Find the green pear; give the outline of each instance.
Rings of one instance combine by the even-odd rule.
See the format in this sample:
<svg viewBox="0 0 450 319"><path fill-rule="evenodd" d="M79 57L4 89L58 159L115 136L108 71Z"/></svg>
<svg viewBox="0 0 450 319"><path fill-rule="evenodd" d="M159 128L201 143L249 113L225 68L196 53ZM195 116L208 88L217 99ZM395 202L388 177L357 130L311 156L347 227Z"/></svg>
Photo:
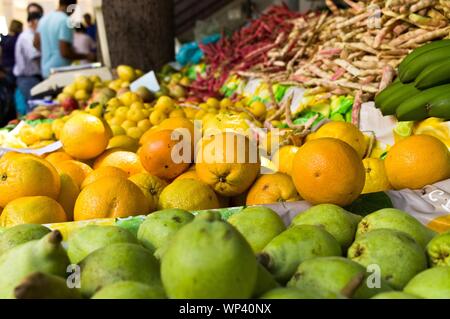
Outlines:
<svg viewBox="0 0 450 319"><path fill-rule="evenodd" d="M239 232L228 223L218 220L214 214L202 216L184 227L175 235L162 260L161 269L161 274L164 287L169 298L176 299L246 299L251 297L255 289L258 271L257 261L250 246Z"/></svg>
<svg viewBox="0 0 450 319"><path fill-rule="evenodd" d="M91 299L107 299L111 300L128 299L128 300L133 299L166 299L165 294L161 286L157 286L153 287L137 282L127 281L122 281L106 286L97 292Z"/></svg>
<svg viewBox="0 0 450 319"><path fill-rule="evenodd" d="M342 246L343 250L347 250L354 241L357 227L362 218L349 212L338 206L330 204L323 204L311 208L303 213L299 214L292 222L292 226L311 225L321 226L332 235L333 235Z"/></svg>
<svg viewBox="0 0 450 319"><path fill-rule="evenodd" d="M287 286L299 289L315 289L322 292L326 296L339 294L348 298L363 299L367 299L372 297L378 293L392 290L386 282L381 281L378 288L373 287L369 277L370 275L363 266L346 258L340 257L324 257L308 260L302 263Z"/></svg>
<svg viewBox="0 0 450 319"><path fill-rule="evenodd" d="M14 298L14 289L28 276L37 272L41 272L52 275L64 277L68 266L70 262L64 249L61 244L63 238L59 231L55 231L38 240L31 241L16 247L3 254L0 258L0 299L9 299Z"/></svg>
<svg viewBox="0 0 450 319"><path fill-rule="evenodd" d="M333 236L325 230L318 226L303 225L290 228L275 238L263 249L262 253L258 255L261 263L274 275L275 279L281 283L286 283L294 274L298 266L305 261L316 257L337 256L342 256L341 246Z"/></svg>
<svg viewBox="0 0 450 319"><path fill-rule="evenodd" d="M193 221L194 217L191 213L183 210L173 209L164 210L156 212L149 215L140 227L137 236L142 245L151 251L154 252L170 241L174 234L187 224Z"/></svg>
<svg viewBox="0 0 450 319"><path fill-rule="evenodd" d="M21 284L15 288L14 292L16 299L82 299L79 289L73 289L69 288L65 279L64 278L42 273L34 273L23 280Z"/></svg>
<svg viewBox="0 0 450 319"><path fill-rule="evenodd" d="M434 267L441 267L450 266L450 232L439 235L430 241L427 247L427 253L429 258L430 264Z"/></svg>
<svg viewBox="0 0 450 319"><path fill-rule="evenodd" d="M261 299L271 300L270 299L274 300L278 299L285 300L294 300L298 299L299 300L303 299L307 300L318 299L324 299L323 295L317 291L313 290L301 290L293 288L278 288L264 294Z"/></svg>
<svg viewBox="0 0 450 319"><path fill-rule="evenodd" d="M88 225L77 230L68 238L68 248L67 250L71 263L78 264L91 253L99 249L112 244L123 243L137 244L138 242L135 236L126 229L115 226L108 226Z"/></svg>
<svg viewBox="0 0 450 319"><path fill-rule="evenodd" d="M425 271L419 274L411 280L405 288L403 292L413 295L426 299L450 299L450 267L437 267Z"/></svg>
<svg viewBox="0 0 450 319"><path fill-rule="evenodd" d="M390 300L394 300L396 299L400 300L417 299L421 299L412 295L407 294L403 292L391 291L393 292L387 292L381 293L371 298L372 299Z"/></svg>
<svg viewBox="0 0 450 319"><path fill-rule="evenodd" d="M82 261L80 265L81 269L81 291L84 297L90 297L95 294L98 290L108 285L121 281L134 281L153 286L161 285L159 270L159 264L155 257L147 249L135 244L121 243L106 246L93 252Z"/></svg>
<svg viewBox="0 0 450 319"><path fill-rule="evenodd" d="M269 291L279 287L278 283L274 278L268 271L267 269L260 264L258 264L258 273L257 277L256 286L253 293L253 297L257 298L261 296Z"/></svg>
<svg viewBox="0 0 450 319"><path fill-rule="evenodd" d="M40 239L52 231L42 225L26 224L23 225L19 225L8 229L5 229L4 233L0 235L0 255L13 248L28 242L31 241Z"/></svg>
<svg viewBox="0 0 450 319"><path fill-rule="evenodd" d="M376 212L365 217L358 226L357 237L377 229L390 229L403 232L415 239L418 244L425 248L432 238L436 237L436 233L424 226L416 219L410 215L402 211L395 209L384 209Z"/></svg>
<svg viewBox="0 0 450 319"><path fill-rule="evenodd" d="M381 277L389 283L391 287L397 290L402 290L404 287L414 276L427 268L427 261L425 253L422 247L411 237L405 233L393 230L385 229L379 229L360 236L350 248L348 253L348 257L366 267L374 265L379 266L381 273Z"/></svg>
<svg viewBox="0 0 450 319"><path fill-rule="evenodd" d="M233 216L227 221L231 224L244 236L249 243L255 253L260 253L270 241L287 229L281 217L272 210L264 207L252 207L243 210Z"/></svg>

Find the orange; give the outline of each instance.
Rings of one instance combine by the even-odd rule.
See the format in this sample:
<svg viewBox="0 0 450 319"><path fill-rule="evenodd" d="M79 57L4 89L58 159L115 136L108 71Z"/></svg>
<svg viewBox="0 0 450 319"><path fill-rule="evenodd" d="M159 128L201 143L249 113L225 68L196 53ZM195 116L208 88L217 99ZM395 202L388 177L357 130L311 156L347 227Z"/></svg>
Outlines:
<svg viewBox="0 0 450 319"><path fill-rule="evenodd" d="M194 139L194 124L190 120L183 118L172 118L164 120L158 127L157 126L154 130L148 131L143 135L140 141L141 145L145 144L150 137L155 131L172 130L177 130L184 129L188 130L190 134L192 139Z"/></svg>
<svg viewBox="0 0 450 319"><path fill-rule="evenodd" d="M274 155L273 158L273 162L277 168L280 173L284 173L290 175L292 175L293 163L295 156L300 148L296 146L288 145L290 146L284 146L279 149Z"/></svg>
<svg viewBox="0 0 450 319"><path fill-rule="evenodd" d="M93 171L91 167L84 163L77 161L72 160L70 161L66 161L59 163L56 164L55 167L60 174L64 173L70 176L76 183L80 188L86 177Z"/></svg>
<svg viewBox="0 0 450 319"><path fill-rule="evenodd" d="M117 177L128 178L128 174L124 171L118 168L110 166L104 166L95 170L89 174L83 182L81 187L82 189L91 184L103 178L108 177Z"/></svg>
<svg viewBox="0 0 450 319"><path fill-rule="evenodd" d="M68 221L73 221L73 213L76 200L80 192L80 189L74 180L67 174L60 174L61 182L61 190L59 196L57 200L58 202L63 208L66 214Z"/></svg>
<svg viewBox="0 0 450 319"><path fill-rule="evenodd" d="M293 172L292 176L298 192L306 200L314 205L327 203L344 207L352 203L360 196L365 184L365 169L359 154L348 144L337 139L329 138L324 138L308 142L300 148L294 160Z"/></svg>
<svg viewBox="0 0 450 319"><path fill-rule="evenodd" d="M175 180L190 179L200 180L196 171L197 170L190 170L177 177L177 179Z"/></svg>
<svg viewBox="0 0 450 319"><path fill-rule="evenodd" d="M314 135L311 139L330 138L334 138L338 139L347 143L356 150L360 157L363 158L366 153L367 149L367 144L366 139L363 133L354 125L350 123L344 122L330 122L321 127Z"/></svg>
<svg viewBox="0 0 450 319"><path fill-rule="evenodd" d="M62 130L60 139L66 153L75 158L83 160L92 159L100 155L108 147L109 140L112 136L112 132L108 125L105 122L94 116L89 114L79 113L67 121Z"/></svg>
<svg viewBox="0 0 450 319"><path fill-rule="evenodd" d="M4 207L10 202L21 197L32 196L47 196L56 199L60 191L60 181L58 173L52 165L44 160L30 155L16 155L0 161L0 207Z"/></svg>
<svg viewBox="0 0 450 319"><path fill-rule="evenodd" d="M192 152L191 143L184 143L182 138L181 142L172 137L174 131L168 130L164 130L160 131L156 131L149 135L145 143L139 152L142 164L146 171L151 174L165 180L172 180L188 170L192 160ZM178 152L176 148L180 148Z"/></svg>
<svg viewBox="0 0 450 319"><path fill-rule="evenodd" d="M132 152L127 151L119 149L113 149L107 151L96 160L94 164L94 169L98 169L106 166L119 168L120 169L127 173L128 177L144 171L138 155Z"/></svg>
<svg viewBox="0 0 450 319"><path fill-rule="evenodd" d="M75 221L108 218L122 218L131 216L146 215L150 212L148 199L144 195L140 188L130 181L124 178L118 177L111 177L109 178L104 178L84 188L80 194L76 202L74 212L74 217Z"/></svg>
<svg viewBox="0 0 450 319"><path fill-rule="evenodd" d="M389 152L385 163L387 174L390 182L395 189L411 189L416 190L443 180L450 178L450 153L445 144L438 139L428 135L416 135L408 138L394 145Z"/></svg>
<svg viewBox="0 0 450 319"><path fill-rule="evenodd" d="M365 167L366 173L366 180L364 189L362 194L367 194L371 193L382 192L392 189L392 187L387 176L384 161L380 159L371 158L363 159L363 163Z"/></svg>
<svg viewBox="0 0 450 319"><path fill-rule="evenodd" d="M24 224L39 224L62 223L67 221L66 214L60 204L53 199L45 196L36 196L32 197L22 197L10 202L5 208L0 218L0 226L5 227L11 227Z"/></svg>
<svg viewBox="0 0 450 319"><path fill-rule="evenodd" d="M248 190L255 180L260 172L261 165L257 148L247 137L239 134L229 132L218 135L206 137L199 143L200 147L197 158L196 171L199 179L214 189L219 194L223 196L230 197L236 196L241 194Z"/></svg>
<svg viewBox="0 0 450 319"><path fill-rule="evenodd" d="M282 173L271 174L260 177L252 187L249 192L246 203L249 206L271 204L283 202L292 202L299 201L300 198L291 177Z"/></svg>
<svg viewBox="0 0 450 319"><path fill-rule="evenodd" d="M156 210L159 202L159 198L161 194L164 189L168 184L166 182L155 176L153 176L147 173L140 173L130 177L129 180L138 186L151 203L151 210Z"/></svg>
<svg viewBox="0 0 450 319"><path fill-rule="evenodd" d="M54 165L61 162L69 160L73 160L73 158L69 155L66 153L62 151L58 151L50 154L45 157L45 159L53 165Z"/></svg>

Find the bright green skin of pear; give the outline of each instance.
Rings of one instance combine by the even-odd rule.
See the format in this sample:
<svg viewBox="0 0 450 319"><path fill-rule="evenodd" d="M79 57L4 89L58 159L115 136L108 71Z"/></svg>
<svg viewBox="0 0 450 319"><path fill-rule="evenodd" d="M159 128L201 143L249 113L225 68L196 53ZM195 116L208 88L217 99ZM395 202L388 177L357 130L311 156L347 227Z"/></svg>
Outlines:
<svg viewBox="0 0 450 319"><path fill-rule="evenodd" d="M38 240L51 232L49 229L41 225L27 224L13 227L8 229L4 229L4 232L0 236L0 255L13 248L33 240Z"/></svg>
<svg viewBox="0 0 450 319"><path fill-rule="evenodd" d="M14 288L18 286L27 276L37 272L45 273L57 276L65 277L67 268L70 263L66 253L60 242L52 242L48 239L54 234L49 234L39 240L31 241L16 247L3 254L0 258L0 299L9 299L14 298Z"/></svg>
<svg viewBox="0 0 450 319"><path fill-rule="evenodd" d="M279 287L278 283L274 278L262 265L258 264L258 272L256 284L253 294L253 298L258 298L269 291Z"/></svg>
<svg viewBox="0 0 450 319"><path fill-rule="evenodd" d="M378 229L359 237L350 248L348 253L348 257L366 267L373 265L378 265L381 270L381 277L388 282L390 286L397 290L402 290L409 281L416 275L427 268L427 259L423 249L415 240L405 233L393 230L385 229Z"/></svg>
<svg viewBox="0 0 450 319"><path fill-rule="evenodd" d="M133 281L138 282L152 286L161 286L159 270L159 263L151 253L147 249L135 244L123 244L113 244L97 250L92 253L81 262L81 291L84 297L90 297L101 288L114 283L122 281Z"/></svg>
<svg viewBox="0 0 450 319"><path fill-rule="evenodd" d="M119 282L106 286L96 293L91 299L106 299L113 300L128 299L126 300L135 299L166 299L165 294L161 286L152 287L138 282L126 281L122 281L124 282Z"/></svg>
<svg viewBox="0 0 450 319"><path fill-rule="evenodd" d="M396 292L389 292L381 293L371 298L372 299L390 300L394 300L396 299L400 300L417 299L421 299L412 295L407 294L403 292L398 292L394 291Z"/></svg>
<svg viewBox="0 0 450 319"><path fill-rule="evenodd" d="M341 246L332 235L319 226L302 225L290 228L271 241L264 249L260 257L266 267L274 276L277 281L281 283L286 283L294 274L298 266L306 260L318 257L337 256L342 256Z"/></svg>
<svg viewBox="0 0 450 319"><path fill-rule="evenodd" d="M292 222L292 226L311 225L321 226L337 239L344 251L354 242L357 226L361 219L361 217L350 213L338 206L330 204L323 204L311 208L303 213L299 214Z"/></svg>
<svg viewBox="0 0 450 319"><path fill-rule="evenodd" d="M323 257L306 261L299 266L297 272L287 286L299 289L314 289L322 292L326 297L333 296L340 294L354 278L360 274L364 274L365 278L353 296L346 297L357 299L368 299L381 292L392 290L386 282L381 282L381 288L377 289L373 289L369 288L367 279L369 274L367 273L365 268L357 263L342 257Z"/></svg>
<svg viewBox="0 0 450 319"><path fill-rule="evenodd" d="M256 283L258 270L257 261L250 246L239 232L231 225L222 221L218 221L213 218L209 219L205 216L194 221L183 228L176 234L169 246L162 260L161 269L162 280L168 297L174 299L247 299L252 297Z"/></svg>
<svg viewBox="0 0 450 319"><path fill-rule="evenodd" d="M450 267L437 267L425 271L419 274L411 280L405 288L403 292L410 294L426 299L450 299Z"/></svg>
<svg viewBox="0 0 450 319"><path fill-rule="evenodd" d="M419 243L424 249L427 245L436 235L433 231L427 228L412 216L402 211L394 209L383 209L365 217L359 225L357 232L357 237L364 234L377 229L390 229L403 232L409 235Z"/></svg>
<svg viewBox="0 0 450 319"><path fill-rule="evenodd" d="M427 253L429 258L430 264L434 267L443 267L450 266L450 232L439 235L432 240L431 240L427 247Z"/></svg>
<svg viewBox="0 0 450 319"><path fill-rule="evenodd" d="M307 300L314 299L323 299L323 295L318 292L313 290L300 290L293 288L277 288L267 293L260 298L263 299L272 299L274 300L279 299L284 300L307 299Z"/></svg>
<svg viewBox="0 0 450 319"><path fill-rule="evenodd" d="M176 232L189 223L193 221L194 217L191 213L183 210L173 209L159 211L149 215L139 229L137 237L141 244L151 251L154 252L169 242Z"/></svg>
<svg viewBox="0 0 450 319"><path fill-rule="evenodd" d="M255 253L260 253L269 242L286 230L286 226L280 216L270 209L262 207L250 207L232 216L228 221L231 224L244 236L249 243Z"/></svg>
<svg viewBox="0 0 450 319"><path fill-rule="evenodd" d="M77 230L69 237L67 250L71 263L77 264L93 252L99 249L112 244L123 243L137 244L138 242L135 236L127 230L116 226L108 226L88 225L90 226L83 227Z"/></svg>

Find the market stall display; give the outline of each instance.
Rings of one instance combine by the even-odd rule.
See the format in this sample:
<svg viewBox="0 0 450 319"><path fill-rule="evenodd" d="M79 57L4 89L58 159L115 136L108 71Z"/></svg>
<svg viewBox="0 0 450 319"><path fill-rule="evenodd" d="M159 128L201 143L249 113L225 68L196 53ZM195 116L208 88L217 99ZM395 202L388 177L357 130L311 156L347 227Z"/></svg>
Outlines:
<svg viewBox="0 0 450 319"><path fill-rule="evenodd" d="M242 29L211 44L200 45L205 57L203 63L176 70L168 64L158 74L161 90L154 93L145 86L132 91L132 83L145 74L131 66L119 65L111 82L81 75L63 89L51 106L41 106L0 131L0 270L0 298L169 298L366 299L449 298L450 171L450 119L448 63L450 6L444 1L345 1L349 9L338 9L332 1L327 1L330 10L302 15L283 6L274 6ZM69 263L81 267L81 289L67 289L63 279ZM381 285L375 289L367 285L370 273L379 271Z"/></svg>

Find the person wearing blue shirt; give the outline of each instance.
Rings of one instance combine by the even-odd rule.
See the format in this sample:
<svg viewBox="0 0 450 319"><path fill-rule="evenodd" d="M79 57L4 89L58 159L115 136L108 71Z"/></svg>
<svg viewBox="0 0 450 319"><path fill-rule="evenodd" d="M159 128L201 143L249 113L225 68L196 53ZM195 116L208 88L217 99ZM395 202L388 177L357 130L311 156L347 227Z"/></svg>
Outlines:
<svg viewBox="0 0 450 319"><path fill-rule="evenodd" d="M96 24L92 22L92 16L88 13L83 16L84 18L85 26L87 34L93 39L91 40L97 41L97 28Z"/></svg>
<svg viewBox="0 0 450 319"><path fill-rule="evenodd" d="M69 16L73 14L75 5L77 4L77 0L60 0L58 10L43 17L40 22L34 40L34 45L41 53L41 62L42 76L47 79L51 73L51 69L70 65L73 60L84 60L95 61L95 54L79 54L75 52L72 45L74 34L74 26L72 26Z"/></svg>

